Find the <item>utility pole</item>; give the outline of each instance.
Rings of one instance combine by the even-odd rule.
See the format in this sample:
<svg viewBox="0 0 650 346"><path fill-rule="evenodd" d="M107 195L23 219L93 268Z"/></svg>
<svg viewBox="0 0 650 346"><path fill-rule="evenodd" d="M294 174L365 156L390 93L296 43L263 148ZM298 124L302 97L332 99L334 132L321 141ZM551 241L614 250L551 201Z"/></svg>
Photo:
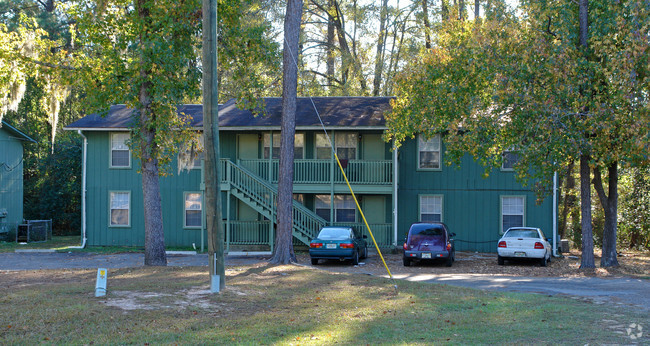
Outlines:
<svg viewBox="0 0 650 346"><path fill-rule="evenodd" d="M203 66L203 129L205 156L204 168L205 204L210 277L211 281L211 292L216 293L225 288L224 235L221 213L221 202L218 188L220 180L218 167L220 161L218 115L218 89L217 68L218 64L217 47L217 0L202 0L202 12L203 20L202 24L203 44L202 62Z"/></svg>

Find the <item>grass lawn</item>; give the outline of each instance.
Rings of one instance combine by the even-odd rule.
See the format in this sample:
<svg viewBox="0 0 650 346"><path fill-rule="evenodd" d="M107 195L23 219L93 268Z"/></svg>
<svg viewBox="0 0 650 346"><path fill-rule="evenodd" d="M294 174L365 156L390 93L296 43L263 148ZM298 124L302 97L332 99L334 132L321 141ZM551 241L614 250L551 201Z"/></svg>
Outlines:
<svg viewBox="0 0 650 346"><path fill-rule="evenodd" d="M0 252L15 252L15 250L32 249L57 249L62 250L68 247L73 246L79 246L81 242L80 241L80 236L76 235L74 236L53 236L52 239L53 240L42 242L18 243L14 241L0 241Z"/></svg>
<svg viewBox="0 0 650 346"><path fill-rule="evenodd" d="M135 268L110 270L108 274L108 295L101 298L94 298L95 270L73 270L0 272L0 344L106 344L110 343L165 344L371 344L427 344L442 343L465 344L609 344L650 343L646 330L641 339L632 340L625 329L635 322L650 330L648 314L615 306L603 306L568 298L509 293L494 293L442 285L397 281L366 275L339 274L295 265L281 266L259 265L227 268L227 289L216 295L208 294L208 269L196 267Z"/></svg>

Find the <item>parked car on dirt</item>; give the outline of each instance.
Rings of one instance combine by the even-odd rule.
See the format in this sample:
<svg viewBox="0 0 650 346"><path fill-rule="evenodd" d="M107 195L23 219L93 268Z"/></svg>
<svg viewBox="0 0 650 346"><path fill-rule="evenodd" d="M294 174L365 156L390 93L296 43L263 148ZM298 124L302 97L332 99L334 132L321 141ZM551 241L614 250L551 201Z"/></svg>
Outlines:
<svg viewBox="0 0 650 346"><path fill-rule="evenodd" d="M526 258L538 259L541 266L545 266L550 262L551 254L551 245L539 228L525 227L512 227L506 231L498 242L497 253L498 251L498 264L503 265L505 260Z"/></svg>
<svg viewBox="0 0 650 346"><path fill-rule="evenodd" d="M403 247L403 266L409 266L414 262L425 261L444 260L447 267L451 267L455 259L454 233L450 233L446 225L440 222L421 222L412 224L405 239Z"/></svg>
<svg viewBox="0 0 650 346"><path fill-rule="evenodd" d="M309 252L312 265L317 265L320 259L326 259L351 260L352 264L357 265L360 258L367 258L367 236L360 234L350 227L330 227L328 226L321 229L317 237L310 242Z"/></svg>

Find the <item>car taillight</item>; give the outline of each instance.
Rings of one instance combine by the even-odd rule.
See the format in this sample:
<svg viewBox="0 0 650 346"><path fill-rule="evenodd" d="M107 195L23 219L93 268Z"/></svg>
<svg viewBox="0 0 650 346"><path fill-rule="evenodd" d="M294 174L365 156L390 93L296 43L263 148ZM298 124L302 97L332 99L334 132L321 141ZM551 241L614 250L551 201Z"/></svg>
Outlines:
<svg viewBox="0 0 650 346"><path fill-rule="evenodd" d="M507 248L507 245L505 241L501 241L498 243L498 247L503 248Z"/></svg>
<svg viewBox="0 0 650 346"><path fill-rule="evenodd" d="M324 245L321 243L316 243L312 242L311 244L310 242L310 248L320 248Z"/></svg>
<svg viewBox="0 0 650 346"><path fill-rule="evenodd" d="M447 248L446 246L447 250L447 251L451 251L452 246L451 243L447 243Z"/></svg>
<svg viewBox="0 0 650 346"><path fill-rule="evenodd" d="M406 250L408 250L408 246L406 242L403 244L403 249Z"/></svg>
<svg viewBox="0 0 650 346"><path fill-rule="evenodd" d="M534 244L534 248L537 249L544 249L544 245L540 242L537 242Z"/></svg>
<svg viewBox="0 0 650 346"><path fill-rule="evenodd" d="M340 246L340 248L354 248L354 244L352 243L342 243L338 246Z"/></svg>

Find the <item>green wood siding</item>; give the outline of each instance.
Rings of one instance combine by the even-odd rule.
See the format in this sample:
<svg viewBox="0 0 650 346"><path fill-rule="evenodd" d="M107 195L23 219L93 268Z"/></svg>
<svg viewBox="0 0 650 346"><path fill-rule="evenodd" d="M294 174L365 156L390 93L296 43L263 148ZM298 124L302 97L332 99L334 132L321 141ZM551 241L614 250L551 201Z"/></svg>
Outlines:
<svg viewBox="0 0 650 346"><path fill-rule="evenodd" d="M12 134L0 127L0 209L6 209L7 214L7 218L0 218L0 223L4 222L14 224L22 222L23 216L23 149L22 142L12 136Z"/></svg>
<svg viewBox="0 0 650 346"><path fill-rule="evenodd" d="M400 149L399 159L398 240L403 239L411 223L419 221L419 195L443 195L443 219L452 232L456 232L457 250L473 250L485 252L495 252L501 226L501 196L525 196L525 218L526 226L541 227L546 234L552 234L552 197L546 198L541 205L536 205L536 194L529 189L516 182L514 173L493 169L487 178L482 177L485 169L469 156L463 158L460 166L448 166L444 164L444 138L442 152L442 169L438 171L417 171L417 140L407 141Z"/></svg>

